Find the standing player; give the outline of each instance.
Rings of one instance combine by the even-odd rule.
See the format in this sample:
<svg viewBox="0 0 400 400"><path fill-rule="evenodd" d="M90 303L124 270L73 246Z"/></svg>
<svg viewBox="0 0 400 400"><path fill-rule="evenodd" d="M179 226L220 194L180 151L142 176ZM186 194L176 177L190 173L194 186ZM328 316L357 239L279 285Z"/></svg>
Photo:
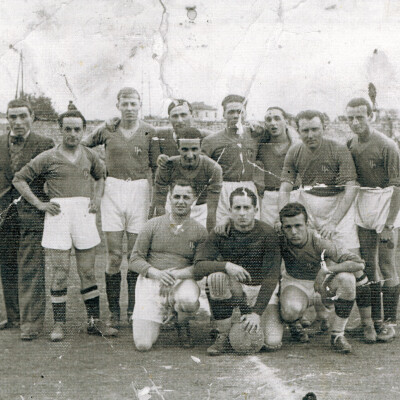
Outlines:
<svg viewBox="0 0 400 400"><path fill-rule="evenodd" d="M114 329L104 326L100 320L99 292L95 276L95 246L101 242L97 231L95 215L99 207L101 195L104 187L104 168L96 153L79 144L87 123L79 111L68 111L58 117L63 139L62 144L41 154L31 161L14 176L13 184L25 199L39 210L46 212L42 244L48 250L48 259L52 273L51 288L51 297L55 324L50 336L52 341L61 341L64 337L64 327L66 320L67 285L70 266L71 247L74 246L77 262L77 268L81 281L81 293L86 307L88 320L87 333L113 337L118 332ZM31 189L29 184L39 177L44 177L49 192L50 202L40 200ZM90 175L96 180L92 194Z"/></svg>
<svg viewBox="0 0 400 400"><path fill-rule="evenodd" d="M204 226L206 226L209 231L215 227L216 219L216 212L222 184L222 169L217 163L206 156L200 154L201 150L201 142L202 136L199 130L192 128L184 128L180 133L180 137L178 141L179 156L170 157L166 167L160 166L157 171L155 181L155 195L156 215L161 215L165 213L165 206L169 187L173 181L180 180L184 180L192 182L195 188L195 193L197 200L191 211L191 217Z"/></svg>
<svg viewBox="0 0 400 400"><path fill-rule="evenodd" d="M244 97L237 95L229 95L223 99L222 104L224 111L224 117L226 121L226 128L203 139L202 144L202 151L216 162L222 167L223 175L223 184L217 211L217 223L221 222L224 217L225 221L229 215L229 197L231 192L239 187L247 187L255 193L258 193L255 184L256 175L258 171L254 163L256 158L258 145L257 139L253 137L249 128L243 126L246 113L246 106Z"/></svg>
<svg viewBox="0 0 400 400"><path fill-rule="evenodd" d="M398 228L400 224L398 217L400 205L400 161L399 152L395 142L370 126L372 115L372 108L368 101L362 98L354 98L347 104L346 111L349 125L356 136L349 141L348 146L355 162L358 183L361 185L356 202L356 221L358 228L361 255L366 260L366 272L370 281L377 281L377 271L381 271L384 281L382 288L380 282L371 284L372 316L377 334L377 341L388 341L394 339L395 331L392 325L396 323L399 294L399 279L396 264L396 251L398 240ZM384 321L382 321L381 306L381 289L383 294Z"/></svg>
<svg viewBox="0 0 400 400"><path fill-rule="evenodd" d="M280 178L286 154L291 146L298 141L298 136L296 131L287 124L287 119L285 111L279 107L269 107L264 118L267 133L260 141L257 158L262 162L264 171L264 181L265 185L261 205L261 214L260 219L270 225L275 226L279 220L279 200Z"/></svg>
<svg viewBox="0 0 400 400"><path fill-rule="evenodd" d="M45 263L44 252L40 244L42 238L44 213L39 211L24 200L20 201L17 206L10 204L20 196L12 185L13 177L24 165L39 154L53 147L54 143L52 139L41 136L32 131L32 126L34 119L34 114L30 103L20 99L8 102L7 117L10 127L10 134L0 136L0 210L4 212L7 207L11 206L6 214L2 215L4 222L0 229L0 263L2 283L8 322L6 328L21 327L21 340L33 340L43 328L46 301L45 292ZM45 202L48 198L44 192L44 180L40 178L31 183L31 188L35 195Z"/></svg>
<svg viewBox="0 0 400 400"><path fill-rule="evenodd" d="M207 275L208 296L211 308L219 334L214 344L206 350L210 356L223 354L228 348L228 336L231 326L231 318L234 307L239 306L242 314L242 319L248 331L258 330L261 325L260 319L273 292L279 277L281 261L278 237L273 228L255 218L257 211L257 198L254 192L247 188L241 187L234 190L229 196L230 208L230 217L234 223L227 235L220 235L213 232L201 247L196 257L195 270L195 279L198 280ZM248 295L252 299L247 299Z"/></svg>
<svg viewBox="0 0 400 400"><path fill-rule="evenodd" d="M285 264L285 268L280 281L267 307L266 315L265 340L268 346L280 346L282 339L284 322L292 323L300 318L308 307L314 303L319 292L323 301L333 300L335 313L331 328L331 345L334 350L344 353L351 352L351 346L344 336L344 330L353 306L356 292L356 281L354 273L364 270L364 262L358 255L346 250L342 250L331 241L323 239L307 227L308 217L305 207L299 203L288 203L280 212L280 219L284 236L281 243L281 253ZM328 259L326 264L321 262L324 258Z"/></svg>
<svg viewBox="0 0 400 400"><path fill-rule="evenodd" d="M120 319L120 309L121 267L123 252L123 236L126 231L128 241L127 254L130 254L138 233L147 220L150 201L150 160L149 151L150 139L154 132L154 128L139 119L139 113L141 106L140 96L135 89L127 87L120 90L117 97L117 108L121 113L121 120L116 126L105 124L96 129L89 137L84 140L83 144L89 147L105 144L107 174L104 193L101 204L102 229L105 233L108 256L105 275L107 296L110 313L110 326L118 328ZM127 274L128 296L128 306L127 313L129 319L133 311L137 274L129 270Z"/></svg>
<svg viewBox="0 0 400 400"><path fill-rule="evenodd" d="M129 268L140 274L137 282L135 306L133 316L133 336L136 348L140 351L149 351L158 338L161 324L166 321L169 312L174 309L178 314L178 334L182 326L186 327L190 339L188 315L197 311L199 307L200 288L193 279L193 263L198 247L207 237L206 229L190 217L191 207L195 200L195 189L189 182L177 181L171 185L171 213L150 220L139 234L130 259ZM192 345L186 341L184 345Z"/></svg>

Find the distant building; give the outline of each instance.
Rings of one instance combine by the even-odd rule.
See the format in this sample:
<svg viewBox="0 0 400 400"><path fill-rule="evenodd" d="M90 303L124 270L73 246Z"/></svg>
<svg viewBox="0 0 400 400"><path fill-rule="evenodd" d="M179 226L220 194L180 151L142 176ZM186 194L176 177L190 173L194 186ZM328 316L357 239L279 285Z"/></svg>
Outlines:
<svg viewBox="0 0 400 400"><path fill-rule="evenodd" d="M217 108L207 105L203 102L193 102L192 104L193 112L193 116L195 120L206 121L215 121L218 119L217 116Z"/></svg>

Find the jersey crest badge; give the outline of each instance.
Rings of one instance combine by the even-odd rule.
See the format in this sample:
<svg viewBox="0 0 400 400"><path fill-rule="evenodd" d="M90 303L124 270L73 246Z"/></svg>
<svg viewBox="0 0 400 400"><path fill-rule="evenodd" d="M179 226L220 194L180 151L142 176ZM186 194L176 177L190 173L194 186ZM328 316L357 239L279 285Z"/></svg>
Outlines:
<svg viewBox="0 0 400 400"><path fill-rule="evenodd" d="M85 180L88 180L89 178L90 173L89 169L86 169L86 167L83 171L83 176Z"/></svg>
<svg viewBox="0 0 400 400"><path fill-rule="evenodd" d="M374 160L372 159L369 160L369 165L371 169L375 169L376 168L376 164Z"/></svg>

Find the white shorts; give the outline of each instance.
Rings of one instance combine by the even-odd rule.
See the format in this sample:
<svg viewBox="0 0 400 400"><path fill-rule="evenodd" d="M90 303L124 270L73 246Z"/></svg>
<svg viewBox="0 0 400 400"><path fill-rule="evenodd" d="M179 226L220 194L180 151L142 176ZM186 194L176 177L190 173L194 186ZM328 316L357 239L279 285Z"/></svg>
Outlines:
<svg viewBox="0 0 400 400"><path fill-rule="evenodd" d="M147 179L142 179L131 181L127 181L110 177L106 177L104 193L102 198L101 205L102 231L106 232L117 232L126 231L130 233L139 233L142 228L147 221L150 203L150 186Z"/></svg>
<svg viewBox="0 0 400 400"><path fill-rule="evenodd" d="M205 203L201 205L193 205L191 209L190 217L203 226L206 227L208 208L206 203ZM169 193L168 195L165 208L168 213L170 213L171 212L170 195Z"/></svg>
<svg viewBox="0 0 400 400"><path fill-rule="evenodd" d="M334 196L325 196L327 197L316 196L308 193L303 190L299 190L299 202L304 205L308 213L309 219L309 226L317 230L320 225L329 220L335 215L336 208L343 198L344 192L341 193ZM333 237L333 241L340 246L346 249L354 249L359 248L359 244L357 228L355 221L355 204L353 203L346 214L336 227L336 231Z"/></svg>
<svg viewBox="0 0 400 400"><path fill-rule="evenodd" d="M166 296L160 296L160 290L161 284L159 280L147 278L141 275L139 275L136 285L135 296L135 305L133 313L133 319L138 319L151 321L162 324L165 320L171 307ZM183 280L177 280L173 287L177 287Z"/></svg>
<svg viewBox="0 0 400 400"><path fill-rule="evenodd" d="M320 295L314 290L314 280L305 280L297 279L289 275L284 271L281 278L280 283L278 283L272 295L268 304L279 305L279 293L282 293L285 288L289 286L295 286L307 295L308 299L308 307L312 306L317 303L318 299L320 299Z"/></svg>
<svg viewBox="0 0 400 400"><path fill-rule="evenodd" d="M257 198L257 205L258 211L256 214L255 218L260 219L260 206L256 187L253 181L249 181L237 182L223 181L216 216L217 224L225 218L230 217L230 205L229 198L231 193L236 189L240 187L244 187L250 189L256 194Z"/></svg>
<svg viewBox="0 0 400 400"><path fill-rule="evenodd" d="M50 201L60 205L61 211L58 215L53 216L46 212L44 223L44 228L42 240L42 246L46 248L58 250L69 250L73 246L78 249L89 249L94 247L100 243L100 239L96 224L96 213L89 213L89 207L90 199L85 197L72 197L70 198L54 198Z"/></svg>
<svg viewBox="0 0 400 400"><path fill-rule="evenodd" d="M274 228L275 222L279 221L279 191L269 191L265 190L261 202L261 208L260 219ZM297 202L298 200L299 194L297 190L295 190L290 192L290 202Z"/></svg>
<svg viewBox="0 0 400 400"><path fill-rule="evenodd" d="M355 206L356 211L355 214L355 219L356 225L366 229L374 230L378 233L381 233L386 222L389 211L391 199L393 191L393 186L381 189L368 189L360 188L356 199ZM395 228L400 227L400 212L395 220L394 225Z"/></svg>

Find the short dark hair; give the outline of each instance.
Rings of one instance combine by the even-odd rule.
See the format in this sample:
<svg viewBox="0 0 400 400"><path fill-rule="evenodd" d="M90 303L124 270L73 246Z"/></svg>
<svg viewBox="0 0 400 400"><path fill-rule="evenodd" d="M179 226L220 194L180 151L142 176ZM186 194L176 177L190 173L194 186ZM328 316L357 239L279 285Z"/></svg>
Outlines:
<svg viewBox="0 0 400 400"><path fill-rule="evenodd" d="M31 115L33 114L33 110L32 106L29 101L22 99L14 99L9 102L7 108L7 116L8 114L8 110L11 108L17 108L26 107Z"/></svg>
<svg viewBox="0 0 400 400"><path fill-rule="evenodd" d="M307 110L299 112L295 118L297 127L299 128L299 121L302 119L311 120L316 117L318 117L320 120L324 128L325 126L325 119L322 113L316 110Z"/></svg>
<svg viewBox="0 0 400 400"><path fill-rule="evenodd" d="M283 223L283 218L286 217L294 217L298 215L303 214L305 219L306 224L308 220L308 215L306 210L304 206L301 204L297 202L290 202L292 203L288 203L279 211L280 222Z"/></svg>
<svg viewBox="0 0 400 400"><path fill-rule="evenodd" d="M168 109L168 114L169 116L173 108L187 104L189 110L192 115L193 110L192 107L192 106L187 100L183 99L175 99L169 104Z"/></svg>
<svg viewBox="0 0 400 400"><path fill-rule="evenodd" d="M268 106L267 111L272 110L279 110L282 114L285 120L286 119L287 121L288 117L287 114L281 107L275 106L271 106L273 107L269 107Z"/></svg>
<svg viewBox="0 0 400 400"><path fill-rule="evenodd" d="M346 108L350 107L352 108L362 106L366 106L367 108L367 113L369 117L372 113L372 108L370 103L364 98L353 98L353 99L349 101L346 107Z"/></svg>
<svg viewBox="0 0 400 400"><path fill-rule="evenodd" d="M233 204L233 198L237 196L245 196L250 197L252 205L255 207L257 206L257 197L255 193L251 190L245 187L239 187L232 191L229 197L230 208Z"/></svg>
<svg viewBox="0 0 400 400"><path fill-rule="evenodd" d="M78 118L82 119L83 125L83 129L86 129L86 121L84 117L79 110L69 110L59 115L58 122L61 129L63 126L63 119L66 118L70 117L73 118Z"/></svg>
<svg viewBox="0 0 400 400"><path fill-rule="evenodd" d="M179 179L172 181L172 183L170 185L170 192L172 193L175 186L191 187L195 196L197 196L197 193L196 188L193 181L181 179Z"/></svg>
<svg viewBox="0 0 400 400"><path fill-rule="evenodd" d="M240 95L233 94L229 94L231 95L228 95L223 99L221 104L224 109L225 109L226 105L233 102L243 103L244 107L246 107L247 103L246 98Z"/></svg>
<svg viewBox="0 0 400 400"><path fill-rule="evenodd" d="M139 92L134 88L130 87L124 87L118 92L117 96L117 100L119 101L121 97L126 97L134 95L137 96L140 101L141 99Z"/></svg>
<svg viewBox="0 0 400 400"><path fill-rule="evenodd" d="M180 140L183 139L199 139L201 143L201 141L203 138L203 136L199 130L195 128L191 127L187 127L179 131L179 137L177 140L178 148L180 145Z"/></svg>

